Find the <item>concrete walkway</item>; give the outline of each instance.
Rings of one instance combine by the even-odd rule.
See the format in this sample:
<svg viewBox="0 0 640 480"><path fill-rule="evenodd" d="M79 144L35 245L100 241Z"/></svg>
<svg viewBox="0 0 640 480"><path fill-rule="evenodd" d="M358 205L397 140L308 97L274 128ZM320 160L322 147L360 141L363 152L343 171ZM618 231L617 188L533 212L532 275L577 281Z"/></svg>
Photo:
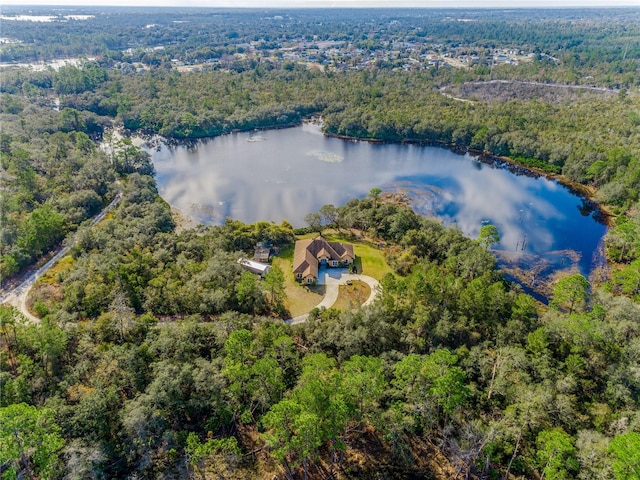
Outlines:
<svg viewBox="0 0 640 480"><path fill-rule="evenodd" d="M362 274L350 274L348 269L324 268L319 269L317 285L326 285L326 291L323 299L314 309L330 308L337 301L339 293L339 286L344 285L349 281L359 280L364 282L369 285L371 292L370 296L363 304L363 306L371 304L379 292L380 288L379 282L373 278ZM285 321L286 323L293 324L301 323L307 320L309 313L306 313Z"/></svg>

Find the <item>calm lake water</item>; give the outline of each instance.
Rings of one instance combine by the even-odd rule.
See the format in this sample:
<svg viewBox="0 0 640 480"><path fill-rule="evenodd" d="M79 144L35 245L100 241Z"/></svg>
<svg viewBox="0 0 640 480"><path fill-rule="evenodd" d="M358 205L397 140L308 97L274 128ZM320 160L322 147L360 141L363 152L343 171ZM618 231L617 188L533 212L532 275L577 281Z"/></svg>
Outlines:
<svg viewBox="0 0 640 480"><path fill-rule="evenodd" d="M324 204L341 205L350 198L365 197L373 186L388 191L402 191L412 198L414 208L421 214L438 217L445 224L456 224L466 236L476 238L483 223L491 222L499 229L502 239L496 247L502 262L517 261L519 268L557 269L575 267L586 275L600 259L599 253L606 227L595 220L596 216L583 200L555 181L515 174L505 169L481 163L468 155L459 155L443 148L408 145L386 145L347 141L325 137L317 125L306 124L297 128L233 134L198 142L193 147L162 145L152 151L160 195L172 205L204 224L219 224L229 217L246 222L287 220L295 226L304 226L305 214L317 211Z"/></svg>

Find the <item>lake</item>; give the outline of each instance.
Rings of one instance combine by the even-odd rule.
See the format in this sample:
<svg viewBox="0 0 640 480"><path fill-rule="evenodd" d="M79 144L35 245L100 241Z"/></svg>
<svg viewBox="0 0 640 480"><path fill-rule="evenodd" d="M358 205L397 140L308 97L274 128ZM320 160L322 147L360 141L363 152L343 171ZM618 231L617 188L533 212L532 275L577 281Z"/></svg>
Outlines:
<svg viewBox="0 0 640 480"><path fill-rule="evenodd" d="M558 182L541 177L514 174L505 168L481 162L468 154L462 155L437 147L347 141L324 136L317 125L305 124L296 128L232 134L197 142L189 146L169 146L162 144L151 150L161 196L174 207L203 224L221 224L227 216L244 222L289 220L294 226L305 226L304 216L326 204L341 205L350 198L367 196L371 188L380 187L385 191L406 193L418 213L439 218L445 225L454 224L467 236L476 238L483 223L492 223L500 230L501 242L495 247L500 263L535 274L548 274L560 269L577 270L586 275L602 260L602 240L607 228L597 221L597 213L580 197Z"/></svg>

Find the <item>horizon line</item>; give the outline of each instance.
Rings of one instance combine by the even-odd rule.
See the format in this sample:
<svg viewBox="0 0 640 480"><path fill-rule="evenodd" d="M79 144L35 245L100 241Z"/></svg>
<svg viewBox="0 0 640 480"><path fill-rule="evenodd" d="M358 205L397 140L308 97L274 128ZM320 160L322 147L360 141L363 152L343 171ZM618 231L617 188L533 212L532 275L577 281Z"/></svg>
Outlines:
<svg viewBox="0 0 640 480"><path fill-rule="evenodd" d="M93 4L87 3L30 3L26 4L9 1L2 2L3 6L7 6L27 8L34 7L46 7L55 8L59 7L94 8L188 8L241 10L268 9L290 10L311 9L360 9L393 10L407 9L418 10L455 10L459 9L474 10L546 10L623 8L640 9L640 4L615 3L611 4L585 4L541 5L539 3L531 5L514 5L510 6L490 5L483 6L473 5L450 6L436 5L403 5L391 7L382 5L361 5L356 4L346 5L327 0L325 5L316 5L307 3L299 5L276 5L272 6L250 5L238 5L232 6L225 4L214 5L194 4L167 4L151 5L143 3L135 4L129 2L121 4L117 3L104 4L100 3Z"/></svg>

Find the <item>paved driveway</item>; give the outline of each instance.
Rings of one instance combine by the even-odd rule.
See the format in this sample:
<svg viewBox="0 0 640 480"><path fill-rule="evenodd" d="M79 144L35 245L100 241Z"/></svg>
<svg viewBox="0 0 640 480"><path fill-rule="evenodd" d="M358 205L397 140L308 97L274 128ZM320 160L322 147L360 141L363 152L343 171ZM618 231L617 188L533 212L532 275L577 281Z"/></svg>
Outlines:
<svg viewBox="0 0 640 480"><path fill-rule="evenodd" d="M373 278L362 274L353 274L349 273L349 269L329 268L320 268L318 275L318 279L317 284L326 286L325 296L321 302L313 308L329 308L336 302L339 292L339 285L344 285L348 281L359 280L368 284L371 289L371 293L369 297L363 304L363 306L373 302L380 289L379 282ZM306 313L293 318L287 321L287 323L295 324L305 322L310 313Z"/></svg>

